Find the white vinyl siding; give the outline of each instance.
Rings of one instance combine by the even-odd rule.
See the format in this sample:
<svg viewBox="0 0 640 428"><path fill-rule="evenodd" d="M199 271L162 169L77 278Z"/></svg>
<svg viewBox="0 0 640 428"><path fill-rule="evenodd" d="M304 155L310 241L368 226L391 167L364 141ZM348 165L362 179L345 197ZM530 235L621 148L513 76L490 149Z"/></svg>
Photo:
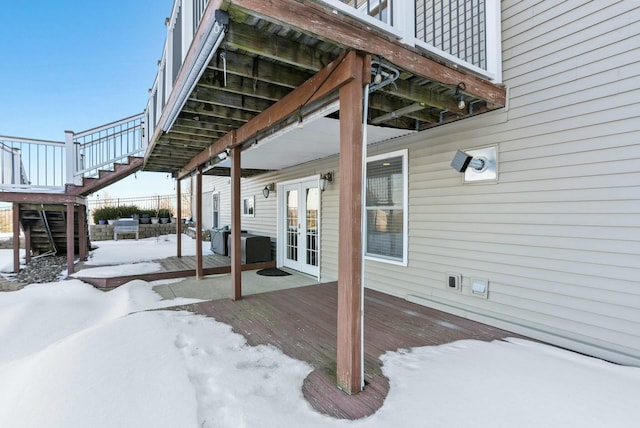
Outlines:
<svg viewBox="0 0 640 428"><path fill-rule="evenodd" d="M410 300L613 361L640 366L640 114L640 3L632 1L606 2L502 1L503 53L503 80L508 89L508 108L466 119L409 136L369 147L370 156L408 149L408 266L365 260L365 285ZM243 219L243 227L275 236L276 198L265 200L260 193L265 184L335 170L335 180L321 196L322 222L321 280L337 280L338 191L340 178L337 156L243 181L243 194L256 194L256 218ZM496 145L499 155L499 181L489 184L464 184L462 176L449 166L455 151ZM471 296L470 286L472 278L489 280L488 298ZM461 291L451 290L445 285L448 272L462 275ZM221 191L223 223L229 194Z"/></svg>
<svg viewBox="0 0 640 428"><path fill-rule="evenodd" d="M434 129L387 145L386 149L409 147L409 264L407 269L367 264L366 285L406 298L611 360L640 366L640 117L637 106L640 101L640 5L633 2L504 2L503 7L503 37L504 81L509 89L509 108ZM497 184L463 184L462 177L448 166L456 150L490 146L498 146L500 178ZM489 295L487 300L472 296L469 291L471 278L489 279ZM462 292L447 290L445 279L448 272L462 274Z"/></svg>

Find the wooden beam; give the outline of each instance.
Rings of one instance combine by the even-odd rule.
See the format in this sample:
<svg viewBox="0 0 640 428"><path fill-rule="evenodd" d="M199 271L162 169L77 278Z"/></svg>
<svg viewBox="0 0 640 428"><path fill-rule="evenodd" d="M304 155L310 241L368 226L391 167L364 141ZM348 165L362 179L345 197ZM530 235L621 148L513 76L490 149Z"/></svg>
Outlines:
<svg viewBox="0 0 640 428"><path fill-rule="evenodd" d="M78 205L77 209L78 211L78 227L79 253L79 257L82 262L87 259L88 252L87 247L87 230L85 226L86 220L86 205Z"/></svg>
<svg viewBox="0 0 640 428"><path fill-rule="evenodd" d="M20 258L19 254L20 246L20 204L15 202L13 204L12 216L13 228L13 272L18 274L20 266Z"/></svg>
<svg viewBox="0 0 640 428"><path fill-rule="evenodd" d="M284 65L260 58L242 54L239 52L227 51L226 56L226 67L227 73L249 78L252 80L273 84L293 89L300 85L310 78L313 73L303 72ZM220 72L224 71L222 61L215 63L210 63L208 69ZM209 75L205 74L201 80L205 84L211 83L213 76Z"/></svg>
<svg viewBox="0 0 640 428"><path fill-rule="evenodd" d="M31 261L31 225L29 224L25 227L23 227L24 238L25 260L25 265L29 265Z"/></svg>
<svg viewBox="0 0 640 428"><path fill-rule="evenodd" d="M47 193L25 192L0 192L0 201L5 202L16 203L55 204L77 203L79 204L83 203L84 199L83 197L73 194L63 193Z"/></svg>
<svg viewBox="0 0 640 428"><path fill-rule="evenodd" d="M218 82L217 75L221 75L223 71L215 71L209 68L196 87L201 88L211 89L249 96L260 99L275 102L282 98L293 89L288 86L278 85L269 83L250 77L239 76L235 74L227 73L226 86ZM312 75L308 73L301 73L300 78L302 83Z"/></svg>
<svg viewBox="0 0 640 428"><path fill-rule="evenodd" d="M236 22L233 22L225 38L225 45L252 54L271 59L294 66L298 68L314 71L318 70L324 67L335 58L335 56L315 49L314 47L304 44L298 43L288 38L281 37L276 34L272 34L268 37L264 37L264 32L252 26Z"/></svg>
<svg viewBox="0 0 640 428"><path fill-rule="evenodd" d="M227 134L196 156L180 170L178 177L188 176L197 166L205 163L212 157L228 148L242 144L259 133L282 121L299 110L301 105L310 104L325 98L345 84L355 78L352 69L356 54L352 51L335 60L281 100L259 114L243 126L237 129L234 135Z"/></svg>
<svg viewBox="0 0 640 428"><path fill-rule="evenodd" d="M254 112L250 112L242 110L239 110L235 107L228 107L224 105L217 105L188 99L182 111L194 115L205 116L237 121L237 122L244 123L249 121L257 114Z"/></svg>
<svg viewBox="0 0 640 428"><path fill-rule="evenodd" d="M197 87L189 97L189 100L207 103L214 105L228 107L234 109L240 109L254 113L258 113L270 106L274 101L264 99L251 96L251 93L238 93L230 92L218 89L213 89L201 87Z"/></svg>
<svg viewBox="0 0 640 428"><path fill-rule="evenodd" d="M66 222L67 234L66 238L67 252L67 270L69 275L74 273L74 263L75 259L74 248L74 239L75 235L74 220L75 205L72 203L67 203L66 208Z"/></svg>
<svg viewBox="0 0 640 428"><path fill-rule="evenodd" d="M203 279L203 265L202 242L202 224L203 226L202 217L202 166L199 166L196 175L196 226L195 224L196 232L196 279Z"/></svg>
<svg viewBox="0 0 640 428"><path fill-rule="evenodd" d="M454 87L462 81L466 86L465 93L503 107L506 102L506 92L505 88L471 74L453 68L426 57L418 50L402 43L383 33L373 30L365 24L353 18L335 13L328 5L324 6L313 2L301 2L297 0L272 0L268 2L261 0L233 0L233 6L251 11L266 19L296 27L303 33L309 33L319 38L339 44L347 48L381 56L391 63L414 74Z"/></svg>
<svg viewBox="0 0 640 428"><path fill-rule="evenodd" d="M241 166L241 146L236 146L231 149L231 242L231 266L232 288L232 299L235 301L242 298L241 254L241 217L240 213L241 203L241 190L240 186Z"/></svg>
<svg viewBox="0 0 640 428"><path fill-rule="evenodd" d="M176 241L177 245L176 252L176 256L181 259L182 253L182 232L182 217L181 212L182 212L181 189L181 180L176 178L176 208L177 212L176 214L177 218L176 225Z"/></svg>
<svg viewBox="0 0 640 428"><path fill-rule="evenodd" d="M338 279L337 346L337 383L339 388L349 394L353 394L362 390L363 381L362 374L362 302L361 265L362 259L361 222L362 198L362 153L363 71L365 67L363 57L359 55L352 65L358 78L340 88L340 156L339 160L340 182L339 188Z"/></svg>
<svg viewBox="0 0 640 428"><path fill-rule="evenodd" d="M190 136L205 137L209 139L209 141L212 139L216 139L224 135L230 129L226 129L222 131L215 131L190 127L181 126L176 124L172 127L171 134L182 134Z"/></svg>
<svg viewBox="0 0 640 428"><path fill-rule="evenodd" d="M225 124L220 122L216 120L214 123L206 121L206 117L195 120L192 118L183 117L179 117L176 121L175 126L179 126L184 128L188 128L205 131L214 132L220 132L224 134L237 127L237 122L230 122Z"/></svg>

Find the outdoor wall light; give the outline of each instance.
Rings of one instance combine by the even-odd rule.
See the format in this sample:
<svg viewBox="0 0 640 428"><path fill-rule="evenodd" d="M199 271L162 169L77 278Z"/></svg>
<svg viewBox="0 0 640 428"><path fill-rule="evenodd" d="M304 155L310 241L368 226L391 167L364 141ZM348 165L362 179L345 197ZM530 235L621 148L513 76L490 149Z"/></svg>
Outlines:
<svg viewBox="0 0 640 428"><path fill-rule="evenodd" d="M229 156L229 149L225 149L225 150L217 155L220 160L224 160L228 158Z"/></svg>
<svg viewBox="0 0 640 428"><path fill-rule="evenodd" d="M460 82L456 87L454 95L459 98L458 99L458 108L462 110L463 109L464 109L466 105L463 94L460 92L466 90L466 86L464 82Z"/></svg>
<svg viewBox="0 0 640 428"><path fill-rule="evenodd" d="M269 197L270 192L274 191L275 189L275 183L270 183L263 188L262 192L264 197L267 198Z"/></svg>
<svg viewBox="0 0 640 428"><path fill-rule="evenodd" d="M319 186L320 190L324 192L326 189L328 184L333 182L333 172L331 171L320 175L319 184Z"/></svg>
<svg viewBox="0 0 640 428"><path fill-rule="evenodd" d="M457 150L451 162L451 167L457 171L464 174L464 182L490 181L497 182L498 164L498 155L496 145L488 147L464 151Z"/></svg>
<svg viewBox="0 0 640 428"><path fill-rule="evenodd" d="M463 173L466 171L469 166L477 171L481 171L485 168L486 160L480 157L474 157L458 149L451 163L451 167L457 171Z"/></svg>

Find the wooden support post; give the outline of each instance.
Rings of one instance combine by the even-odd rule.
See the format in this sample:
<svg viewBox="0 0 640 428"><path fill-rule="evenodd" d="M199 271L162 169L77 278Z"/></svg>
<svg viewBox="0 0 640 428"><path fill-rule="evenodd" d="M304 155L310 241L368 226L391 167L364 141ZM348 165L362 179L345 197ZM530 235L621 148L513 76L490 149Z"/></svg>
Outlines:
<svg viewBox="0 0 640 428"><path fill-rule="evenodd" d="M203 265L202 242L202 192L202 174L203 168L201 164L197 169L196 176L196 251L196 279L203 279Z"/></svg>
<svg viewBox="0 0 640 428"><path fill-rule="evenodd" d="M19 203L13 203L13 267L13 272L18 274L20 266L20 228L20 219L19 215L20 205Z"/></svg>
<svg viewBox="0 0 640 428"><path fill-rule="evenodd" d="M78 227L79 253L79 257L82 262L87 259L88 252L87 245L87 240L86 217L86 205L78 205Z"/></svg>
<svg viewBox="0 0 640 428"><path fill-rule="evenodd" d="M176 224L176 241L177 245L176 252L177 257L180 258L181 256L181 251L182 247L181 243L182 237L182 218L181 211L182 213L181 192L181 180L177 178L176 181L176 205L177 203L176 210L177 210L176 217L177 217Z"/></svg>
<svg viewBox="0 0 640 428"><path fill-rule="evenodd" d="M74 262L75 258L74 249L74 237L75 233L74 220L75 203L66 203L66 217L67 234L66 238L67 252L67 269L69 275L74 273Z"/></svg>
<svg viewBox="0 0 640 428"><path fill-rule="evenodd" d="M232 289L232 298L234 301L242 298L241 255L241 217L240 213L241 207L241 191L240 187L241 167L241 148L237 146L231 150L231 242L231 263Z"/></svg>
<svg viewBox="0 0 640 428"><path fill-rule="evenodd" d="M340 104L340 157L339 162L340 182L339 191L338 294L337 333L337 384L340 389L349 394L361 392L363 383L362 370L362 297L361 271L362 255L361 216L362 202L362 164L363 60L360 55L354 65L356 78L339 89Z"/></svg>
<svg viewBox="0 0 640 428"><path fill-rule="evenodd" d="M24 227L23 228L24 238L25 260L25 264L27 264L28 265L31 261L31 227L32 226L28 225Z"/></svg>

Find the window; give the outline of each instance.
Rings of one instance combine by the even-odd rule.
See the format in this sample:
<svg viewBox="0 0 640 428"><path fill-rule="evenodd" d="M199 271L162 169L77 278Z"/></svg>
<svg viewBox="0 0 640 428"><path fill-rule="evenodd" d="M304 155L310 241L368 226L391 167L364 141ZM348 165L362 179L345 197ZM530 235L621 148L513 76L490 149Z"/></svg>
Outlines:
<svg viewBox="0 0 640 428"><path fill-rule="evenodd" d="M408 198L407 149L368 158L366 173L366 187L367 191L366 204L366 249L365 256L369 258L403 265L407 265L407 240Z"/></svg>
<svg viewBox="0 0 640 428"><path fill-rule="evenodd" d="M253 217L255 214L255 200L253 196L249 197L247 197L243 198L242 203L242 215L246 217Z"/></svg>

